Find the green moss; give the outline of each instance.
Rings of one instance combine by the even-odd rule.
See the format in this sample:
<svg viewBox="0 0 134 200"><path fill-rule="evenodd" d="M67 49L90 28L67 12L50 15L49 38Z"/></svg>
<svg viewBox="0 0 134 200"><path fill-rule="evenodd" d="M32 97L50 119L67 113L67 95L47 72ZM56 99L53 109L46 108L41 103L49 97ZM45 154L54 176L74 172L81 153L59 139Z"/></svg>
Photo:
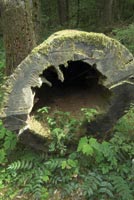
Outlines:
<svg viewBox="0 0 134 200"><path fill-rule="evenodd" d="M119 66L118 69L118 70L122 69L121 70L127 65L125 65L128 61L128 55L131 59L133 57L129 51L120 43L116 40L106 36L106 35L100 33L96 33L90 32L90 33L82 31L72 30L62 30L64 31L60 31L53 34L46 40L40 45L31 52L36 54L38 52L47 56L48 55L56 49L60 51L64 50L61 48L65 46L67 46L68 49L68 46L72 55L72 51L76 52L76 51L84 55L85 53L82 48L76 49L75 43L84 43L90 46L90 45L95 47L93 48L95 49L102 52L100 58L101 59L108 51L114 53L115 57L115 65Z"/></svg>
<svg viewBox="0 0 134 200"><path fill-rule="evenodd" d="M90 33L82 31L72 30L65 30L57 32L52 35L40 45L33 50L32 52L34 53L39 52L43 54L47 54L49 53L49 49L54 47L58 47L59 44L65 41L67 42L68 41L73 43L78 42L83 42L89 45L93 45L97 47L99 46L100 47L105 48L109 48L112 46L114 46L119 49L122 48L122 45L117 41L108 37L103 34L99 33L95 33L91 32Z"/></svg>
<svg viewBox="0 0 134 200"><path fill-rule="evenodd" d="M44 138L50 138L50 130L47 124L46 123L42 123L36 120L35 117L34 118L33 116L29 118L28 123L30 127L30 130L34 132L36 134Z"/></svg>

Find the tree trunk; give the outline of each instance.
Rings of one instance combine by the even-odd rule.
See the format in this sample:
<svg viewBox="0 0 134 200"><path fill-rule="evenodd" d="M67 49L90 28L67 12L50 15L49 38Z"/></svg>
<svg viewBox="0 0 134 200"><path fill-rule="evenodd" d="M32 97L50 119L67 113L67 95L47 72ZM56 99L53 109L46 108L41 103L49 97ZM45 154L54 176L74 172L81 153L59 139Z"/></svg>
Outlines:
<svg viewBox="0 0 134 200"><path fill-rule="evenodd" d="M2 5L0 1L0 35L2 35Z"/></svg>
<svg viewBox="0 0 134 200"><path fill-rule="evenodd" d="M112 16L113 12L113 2L115 1L111 0L104 0L104 5L103 3L104 8L103 13L103 17L102 21L103 19L103 24L106 25L110 25L112 22L112 18L113 14Z"/></svg>
<svg viewBox="0 0 134 200"><path fill-rule="evenodd" d="M97 18L97 23L100 27L100 22L101 24L101 26L108 26L106 25L110 26L110 25L113 21L113 12L114 0L96 0L97 12L97 16L96 14Z"/></svg>
<svg viewBox="0 0 134 200"><path fill-rule="evenodd" d="M32 1L26 0L16 1L18 0L2 0L3 11L2 15L3 23L3 28L4 40L6 52L6 75L10 75L14 70L21 62L31 51L36 45L36 41L35 36L33 23L32 18Z"/></svg>
<svg viewBox="0 0 134 200"><path fill-rule="evenodd" d="M38 0L32 0L33 4L32 12L33 18L33 22L35 34L37 44L41 43L40 42L41 36L41 27L42 29L41 22L41 12L40 7L41 9L40 1Z"/></svg>
<svg viewBox="0 0 134 200"><path fill-rule="evenodd" d="M69 4L68 0L58 0L58 7L59 17L60 25L64 25L68 23L69 17Z"/></svg>
<svg viewBox="0 0 134 200"><path fill-rule="evenodd" d="M80 26L79 25L80 17L80 0L77 0L77 16L76 27Z"/></svg>

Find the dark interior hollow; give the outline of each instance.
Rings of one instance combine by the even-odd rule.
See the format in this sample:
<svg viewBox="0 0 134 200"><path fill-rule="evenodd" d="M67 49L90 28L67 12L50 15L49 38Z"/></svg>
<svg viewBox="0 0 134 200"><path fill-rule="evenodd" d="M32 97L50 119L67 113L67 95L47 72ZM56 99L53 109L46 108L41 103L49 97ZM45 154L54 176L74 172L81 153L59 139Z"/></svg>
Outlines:
<svg viewBox="0 0 134 200"><path fill-rule="evenodd" d="M99 107L103 109L108 106L109 102L110 93L106 88L99 84L99 81L105 78L101 73L97 71L95 66L91 66L88 64L82 61L68 61L68 65L66 68L64 65L60 65L60 68L64 75L64 82L61 82L58 78L57 73L54 67L49 67L47 70L43 71L42 75L41 76L46 78L46 79L52 83L51 87L44 83L43 83L41 88L35 88L35 103L33 108L33 112L40 108L48 106L51 107L52 112L53 111L58 110L72 113L72 115L77 116L80 112L81 108L94 108Z"/></svg>

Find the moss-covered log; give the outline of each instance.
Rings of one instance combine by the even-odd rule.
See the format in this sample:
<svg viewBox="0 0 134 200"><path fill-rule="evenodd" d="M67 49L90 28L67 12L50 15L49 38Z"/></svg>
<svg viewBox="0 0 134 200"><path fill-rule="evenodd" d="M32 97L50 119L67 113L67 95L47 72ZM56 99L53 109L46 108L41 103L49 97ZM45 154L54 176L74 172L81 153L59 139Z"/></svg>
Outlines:
<svg viewBox="0 0 134 200"><path fill-rule="evenodd" d="M26 59L22 61L8 81L7 94L5 98L5 106L3 113L5 126L9 129L18 133L26 132L27 129L39 135L45 135L45 130L39 122L35 121L30 117L34 107L35 98L38 98L39 89L43 84L45 90L42 89L39 98L43 98L53 94L55 89L54 85L70 84L76 82L78 91L80 86L86 84L87 87L95 84L99 87L102 86L95 92L97 95L102 88L104 95L108 92L109 99L108 97L107 105L104 109L105 113L89 126L90 132L107 132L123 114L125 109L129 106L131 102L134 102L134 85L133 81L134 67L134 59L131 53L122 45L117 41L108 37L103 34L95 33L90 33L73 30L66 30L57 32L52 35L45 41L34 49ZM93 93L94 88L89 92ZM79 94L83 95L81 91L80 89ZM61 95L61 98L66 97ZM64 86L62 92L65 89Z"/></svg>

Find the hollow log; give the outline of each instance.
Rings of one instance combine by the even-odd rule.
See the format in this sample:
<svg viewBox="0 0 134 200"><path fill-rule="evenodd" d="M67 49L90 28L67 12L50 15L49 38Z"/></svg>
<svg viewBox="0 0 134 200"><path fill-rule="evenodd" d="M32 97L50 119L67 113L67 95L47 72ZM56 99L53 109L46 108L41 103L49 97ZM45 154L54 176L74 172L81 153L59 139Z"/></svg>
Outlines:
<svg viewBox="0 0 134 200"><path fill-rule="evenodd" d="M96 101L95 106L99 106L104 108L104 114L100 116L88 126L89 133L105 133L109 131L120 117L124 114L124 112L134 100L134 60L133 56L126 47L125 47L117 41L102 34L98 33L90 33L74 30L64 30L55 33L41 44L35 48L33 50L21 63L7 81L6 90L5 105L3 111L3 121L6 128L28 138L28 132L32 133L34 139L35 135L43 137L47 132L42 125L34 119L31 118L31 113L42 106L49 105L55 106L56 96L63 106L62 105L63 111L65 107L68 109L74 104L73 110L77 111L78 107L84 105L92 107L94 102ZM104 102L101 97L107 94L108 96ZM39 98L39 104L35 102ZM67 103L64 107L63 101ZM68 92L65 95L66 87ZM72 102L69 104L71 98ZM83 104L80 102L85 101ZM75 99L73 96L75 93ZM89 96L85 96L87 93ZM79 102L77 106L77 101Z"/></svg>

